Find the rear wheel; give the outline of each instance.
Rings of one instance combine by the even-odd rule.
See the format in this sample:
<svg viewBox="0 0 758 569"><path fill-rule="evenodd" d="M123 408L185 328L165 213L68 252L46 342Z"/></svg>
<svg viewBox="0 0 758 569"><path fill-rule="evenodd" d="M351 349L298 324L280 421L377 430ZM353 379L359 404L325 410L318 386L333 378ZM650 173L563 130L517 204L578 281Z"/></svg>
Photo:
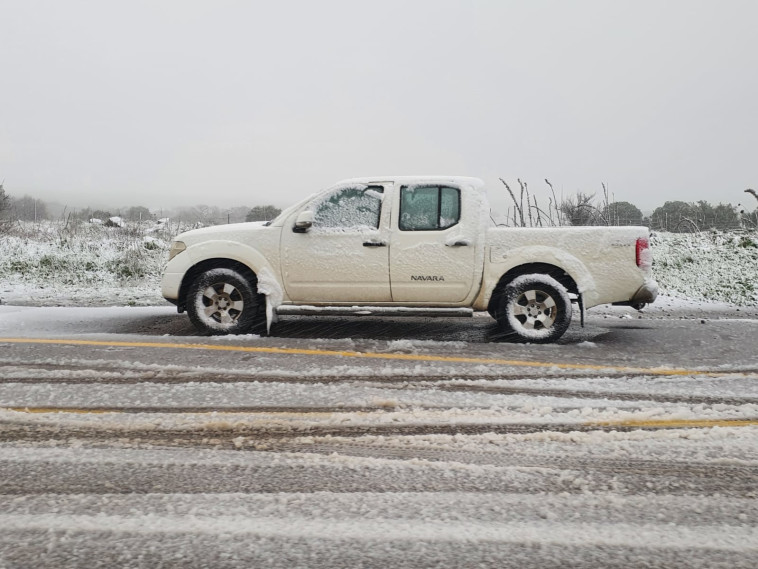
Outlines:
<svg viewBox="0 0 758 569"><path fill-rule="evenodd" d="M548 343L558 340L568 328L571 320L572 310L567 290L557 281L550 276L539 274L530 274L517 277L504 287L497 307L496 318L501 331L506 339L517 342Z"/></svg>
<svg viewBox="0 0 758 569"><path fill-rule="evenodd" d="M265 331L265 296L257 293L254 288L257 283L251 282L234 269L217 268L205 272L199 275L190 286L186 305L188 314L193 325L202 333L212 335L252 333Z"/></svg>

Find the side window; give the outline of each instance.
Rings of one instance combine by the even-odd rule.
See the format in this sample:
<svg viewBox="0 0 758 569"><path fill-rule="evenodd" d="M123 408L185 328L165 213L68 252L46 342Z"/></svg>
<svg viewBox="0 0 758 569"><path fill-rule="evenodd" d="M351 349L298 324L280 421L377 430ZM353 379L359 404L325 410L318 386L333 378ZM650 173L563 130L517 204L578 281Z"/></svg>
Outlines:
<svg viewBox="0 0 758 569"><path fill-rule="evenodd" d="M400 230L408 231L431 230L442 230L456 225L460 219L460 189L443 186L405 186L401 188L400 203L399 226Z"/></svg>
<svg viewBox="0 0 758 569"><path fill-rule="evenodd" d="M315 206L314 219L314 226L318 228L336 228L347 229L378 228L379 224L383 194L383 186L361 186L340 188L326 197Z"/></svg>

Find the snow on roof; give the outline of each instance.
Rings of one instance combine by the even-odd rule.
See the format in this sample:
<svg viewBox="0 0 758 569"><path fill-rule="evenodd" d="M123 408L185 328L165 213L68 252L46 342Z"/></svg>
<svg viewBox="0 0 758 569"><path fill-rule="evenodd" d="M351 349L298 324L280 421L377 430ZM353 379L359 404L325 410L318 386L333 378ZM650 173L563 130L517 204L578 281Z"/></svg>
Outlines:
<svg viewBox="0 0 758 569"><path fill-rule="evenodd" d="M484 184L483 180L473 177L442 175L419 175L415 176L380 176L353 178L339 181L336 185L351 184L360 184L369 185L374 183L389 182L393 182L406 185L422 183L451 183L460 186L470 186L478 190L484 190Z"/></svg>

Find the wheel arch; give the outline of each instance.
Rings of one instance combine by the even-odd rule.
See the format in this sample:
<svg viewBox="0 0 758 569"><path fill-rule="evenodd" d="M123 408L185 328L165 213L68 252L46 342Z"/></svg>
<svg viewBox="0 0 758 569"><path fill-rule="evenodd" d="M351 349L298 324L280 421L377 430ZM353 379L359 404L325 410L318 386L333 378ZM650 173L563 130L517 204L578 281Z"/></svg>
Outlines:
<svg viewBox="0 0 758 569"><path fill-rule="evenodd" d="M184 252L177 256L174 261L185 255L192 261L190 267L175 270L183 273L176 303L180 312L186 308L186 296L192 283L198 275L211 269L224 268L235 270L249 280L254 287L263 271L270 272L272 276L278 274L273 269L271 263L262 251L242 243L228 240L211 240L192 245Z"/></svg>
<svg viewBox="0 0 758 569"><path fill-rule="evenodd" d="M569 293L577 295L581 294L582 289L572 275L564 269L554 264L540 262L536 263L526 263L511 268L501 276L491 293L489 299L487 309L492 315L496 307L496 303L501 293L505 286L516 278L523 275L530 274L542 274L550 276L566 288Z"/></svg>
<svg viewBox="0 0 758 569"><path fill-rule="evenodd" d="M191 285L197 277L203 273L213 269L225 268L237 271L250 282L254 288L257 282L257 274L247 265L237 260L219 257L217 258L206 259L195 264L186 271L181 282L177 306L182 313L186 308L186 302L187 294Z"/></svg>

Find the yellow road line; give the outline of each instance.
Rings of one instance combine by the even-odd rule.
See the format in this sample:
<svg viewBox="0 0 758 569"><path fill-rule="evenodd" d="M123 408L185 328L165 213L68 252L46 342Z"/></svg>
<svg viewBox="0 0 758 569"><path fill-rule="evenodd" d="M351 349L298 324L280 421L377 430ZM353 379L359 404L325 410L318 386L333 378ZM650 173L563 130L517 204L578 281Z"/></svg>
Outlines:
<svg viewBox="0 0 758 569"><path fill-rule="evenodd" d="M595 427L600 429L619 428L635 428L658 429L688 428L735 427L758 426L758 419L658 419L654 420L644 419L636 420L632 419L613 421L592 421L581 423L575 423L577 428L591 428ZM127 411L114 409L110 410L78 408L34 407L9 407L0 409L0 411L9 411L32 414L104 414L108 413L121 414L131 414L140 413L137 409ZM268 411L261 414L270 417L290 417L295 416L311 418L315 416L331 416L341 412L316 412ZM262 415L253 411L194 411L177 413L181 415L212 415L216 416L231 415ZM571 425L564 423L519 423L518 427L524 425L545 427L548 431L551 426L567 427ZM460 427L466 427L468 423L460 423ZM507 427L509 423L501 423L500 426ZM167 409L166 413L171 413L171 409Z"/></svg>
<svg viewBox="0 0 758 569"><path fill-rule="evenodd" d="M339 357L413 361L499 365L518 367L549 368L576 370L607 371L668 376L703 375L717 377L731 375L745 375L740 372L721 372L657 367L651 368L604 365L563 363L468 357L415 354L382 353L289 348L180 343L72 340L25 338L0 338L0 343L68 345L87 346L180 349L290 355L333 356Z"/></svg>
<svg viewBox="0 0 758 569"><path fill-rule="evenodd" d="M8 408L2 408L1 411L10 411L33 414L51 414L56 413L79 414L94 414L117 413L124 413L123 411L115 410L88 409L72 408L37 407L12 407Z"/></svg>
<svg viewBox="0 0 758 569"><path fill-rule="evenodd" d="M652 428L689 428L712 427L731 427L758 426L758 419L660 419L656 420L628 420L588 423L592 425L603 427L629 427Z"/></svg>

